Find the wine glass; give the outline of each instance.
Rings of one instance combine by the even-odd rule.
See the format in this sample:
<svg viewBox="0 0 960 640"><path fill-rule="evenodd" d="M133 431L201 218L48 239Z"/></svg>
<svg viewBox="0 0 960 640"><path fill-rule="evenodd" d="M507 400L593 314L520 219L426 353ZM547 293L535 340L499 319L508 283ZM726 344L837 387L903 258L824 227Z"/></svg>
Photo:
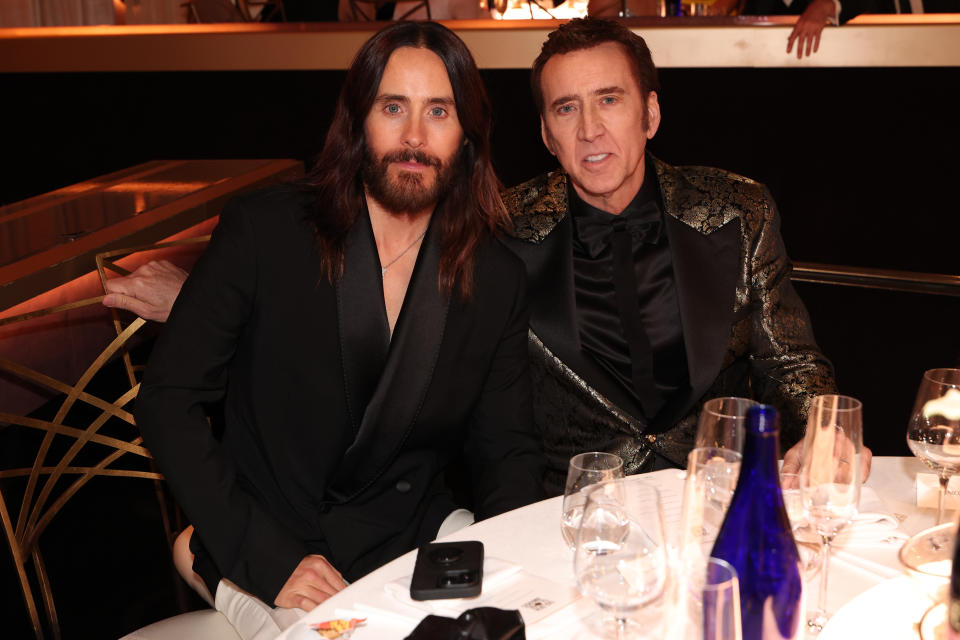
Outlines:
<svg viewBox="0 0 960 640"><path fill-rule="evenodd" d="M953 522L939 525L919 532L905 542L898 553L898 557L917 590L928 598L931 603L921 621L919 631L923 640L947 639L946 628L942 624L944 616L935 624L934 619L938 617L937 611L945 609L944 603L950 604L951 578L957 531L957 524Z"/></svg>
<svg viewBox="0 0 960 640"><path fill-rule="evenodd" d="M581 593L591 598L603 609L613 615L613 619L603 621L604 634L621 640L637 635L639 625L628 620L628 616L659 598L665 588L668 571L667 549L664 534L662 510L659 493L655 488L635 480L618 479L601 483L588 490L574 555L574 571Z"/></svg>
<svg viewBox="0 0 960 640"><path fill-rule="evenodd" d="M742 456L737 452L721 448L706 447L693 449L688 455L681 516L679 544L681 574L697 575L704 570L735 490L739 476Z"/></svg>
<svg viewBox="0 0 960 640"><path fill-rule="evenodd" d="M680 568L677 584L678 595L667 618L668 631L663 637L675 640L742 640L742 623L740 605L739 579L735 568L724 560L710 557L704 563L693 565L683 564Z"/></svg>
<svg viewBox="0 0 960 640"><path fill-rule="evenodd" d="M711 557L707 562L705 575L700 586L701 599L690 615L693 621L693 630L703 630L696 635L696 640L741 640L742 636L740 603L739 598L740 591L738 575L734 567L726 561Z"/></svg>
<svg viewBox="0 0 960 640"><path fill-rule="evenodd" d="M710 555L734 492L739 475L742 457L739 453L723 448L705 447L693 449L688 455L682 502L679 534L676 543L678 552L672 560L676 567L677 580L671 581L669 588L669 607L678 613L667 617L670 631L664 637L686 638L703 633L700 618L703 603L702 599L707 569L711 561Z"/></svg>
<svg viewBox="0 0 960 640"><path fill-rule="evenodd" d="M801 570L805 582L811 580L817 573L819 569L822 550L821 538L806 520L800 486L800 473L780 473L781 492L801 562Z"/></svg>
<svg viewBox="0 0 960 640"><path fill-rule="evenodd" d="M945 496L950 477L960 471L960 369L932 369L925 372L919 388L907 432L907 443L912 453L938 474L940 488L936 524L942 524Z"/></svg>
<svg viewBox="0 0 960 640"><path fill-rule="evenodd" d="M623 460L615 454L600 452L589 452L576 455L570 459L562 506L561 533L566 544L572 551L575 547L577 533L586 498L582 490L596 483L623 477Z"/></svg>
<svg viewBox="0 0 960 640"><path fill-rule="evenodd" d="M830 616L826 609L826 602L831 544L838 532L856 516L862 480L862 403L855 398L838 395L822 395L814 398L810 406L804 445L800 482L804 513L809 524L820 537L823 544L823 554L818 605L812 616L808 616L808 630L812 635L820 632Z"/></svg>
<svg viewBox="0 0 960 640"><path fill-rule="evenodd" d="M946 523L919 532L907 540L899 550L898 557L917 590L929 598L933 605L948 599L957 530L956 523Z"/></svg>
<svg viewBox="0 0 960 640"><path fill-rule="evenodd" d="M667 616L667 632L662 636L671 640L740 640L743 636L740 609L740 580L734 567L728 561L717 558L707 558L705 562L697 566L683 565L677 580L679 596Z"/></svg>
<svg viewBox="0 0 960 640"><path fill-rule="evenodd" d="M737 397L720 397L711 399L705 402L699 417L695 444L696 448L712 447L728 449L742 454L746 421L747 410L758 402L750 399Z"/></svg>

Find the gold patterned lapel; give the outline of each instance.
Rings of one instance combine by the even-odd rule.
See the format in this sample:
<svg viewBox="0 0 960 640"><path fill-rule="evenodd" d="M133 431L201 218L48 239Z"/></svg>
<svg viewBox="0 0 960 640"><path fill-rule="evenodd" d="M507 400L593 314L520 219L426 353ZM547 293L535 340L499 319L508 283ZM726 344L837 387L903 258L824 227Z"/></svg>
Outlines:
<svg viewBox="0 0 960 640"><path fill-rule="evenodd" d="M692 387L689 394L659 415L653 430L661 431L669 427L677 417L683 415L716 377L729 339L736 290L745 192L755 188L749 179L731 180L732 173L710 168L677 169L648 154L659 181L667 222ZM530 291L532 328L561 360L582 372L584 379L598 381L603 378L587 372L579 351L572 286L572 270L560 268L569 262L567 246L561 254L557 244L567 241L567 175L561 169L539 176L502 194L515 224L507 245L527 263ZM560 256L565 259L549 265L543 253Z"/></svg>

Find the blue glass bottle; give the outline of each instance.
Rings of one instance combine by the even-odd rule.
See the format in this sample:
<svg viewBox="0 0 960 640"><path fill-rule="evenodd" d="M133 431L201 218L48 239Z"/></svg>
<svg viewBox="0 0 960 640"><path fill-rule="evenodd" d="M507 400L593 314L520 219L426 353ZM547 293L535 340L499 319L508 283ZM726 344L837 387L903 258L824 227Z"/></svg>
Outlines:
<svg viewBox="0 0 960 640"><path fill-rule="evenodd" d="M738 571L743 640L776 640L802 638L805 633L802 582L799 556L783 501L778 472L779 437L777 411L766 404L749 408L741 470L735 492L712 551L712 556L728 561Z"/></svg>

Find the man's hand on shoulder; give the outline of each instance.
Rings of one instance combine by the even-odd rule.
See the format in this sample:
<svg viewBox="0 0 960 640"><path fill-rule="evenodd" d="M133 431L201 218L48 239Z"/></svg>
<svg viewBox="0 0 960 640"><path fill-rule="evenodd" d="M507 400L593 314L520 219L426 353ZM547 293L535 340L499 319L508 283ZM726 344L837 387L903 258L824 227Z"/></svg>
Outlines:
<svg viewBox="0 0 960 640"><path fill-rule="evenodd" d="M297 607L308 612L333 595L346 587L341 575L323 556L313 554L303 558L288 579L275 599L275 605L284 608L292 608Z"/></svg>
<svg viewBox="0 0 960 640"><path fill-rule="evenodd" d="M146 262L128 276L107 280L105 286L107 293L103 299L104 306L129 310L144 319L165 322L187 276L187 272L165 260Z"/></svg>
<svg viewBox="0 0 960 640"><path fill-rule="evenodd" d="M803 443L802 441L796 444L785 453L781 473L791 473L800 474L802 463ZM862 471L862 481L866 482L870 473L872 461L872 452L868 447L864 446L861 453Z"/></svg>

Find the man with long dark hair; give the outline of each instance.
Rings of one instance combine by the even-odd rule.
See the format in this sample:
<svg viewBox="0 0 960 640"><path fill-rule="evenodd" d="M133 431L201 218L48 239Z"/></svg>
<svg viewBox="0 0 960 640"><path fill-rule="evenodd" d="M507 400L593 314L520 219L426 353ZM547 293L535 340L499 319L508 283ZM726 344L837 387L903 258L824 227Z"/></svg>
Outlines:
<svg viewBox="0 0 960 640"><path fill-rule="evenodd" d="M181 537L175 553L181 573L222 610L235 608L224 600L239 588L272 605L310 609L352 580L436 536L444 520L458 506L448 485L449 465L461 455L468 460L475 513L481 519L541 498L542 458L532 428L526 349L527 325L523 265L491 237L506 220L489 152L490 109L480 77L466 46L446 28L432 23L400 23L385 28L362 47L348 73L319 163L303 185L272 189L236 199L227 206L208 248L184 286L152 354L137 403L136 418L147 443L194 528ZM217 439L208 424L205 406L224 398L224 431Z"/></svg>

